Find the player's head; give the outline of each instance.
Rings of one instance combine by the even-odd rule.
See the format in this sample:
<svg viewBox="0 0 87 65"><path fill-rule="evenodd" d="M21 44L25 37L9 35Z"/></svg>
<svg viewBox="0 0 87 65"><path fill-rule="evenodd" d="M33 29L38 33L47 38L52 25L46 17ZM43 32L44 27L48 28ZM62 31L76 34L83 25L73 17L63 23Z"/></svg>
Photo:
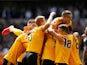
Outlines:
<svg viewBox="0 0 87 65"><path fill-rule="evenodd" d="M63 11L61 16L63 17L64 21L68 22L72 20L72 12L68 10L65 10Z"/></svg>
<svg viewBox="0 0 87 65"><path fill-rule="evenodd" d="M58 33L63 33L68 34L69 33L69 29L67 25L65 24L61 24L59 25L58 26Z"/></svg>
<svg viewBox="0 0 87 65"><path fill-rule="evenodd" d="M36 26L35 19L30 19L29 21L28 19L27 26L28 26L32 29L33 28Z"/></svg>
<svg viewBox="0 0 87 65"><path fill-rule="evenodd" d="M80 36L78 32L74 32L73 35L78 38Z"/></svg>
<svg viewBox="0 0 87 65"><path fill-rule="evenodd" d="M44 25L46 21L45 22L45 17L43 16L37 16L35 19L35 21L38 27L39 26Z"/></svg>
<svg viewBox="0 0 87 65"><path fill-rule="evenodd" d="M29 21L28 19L27 26L28 26L34 23L35 25L35 19L30 19Z"/></svg>

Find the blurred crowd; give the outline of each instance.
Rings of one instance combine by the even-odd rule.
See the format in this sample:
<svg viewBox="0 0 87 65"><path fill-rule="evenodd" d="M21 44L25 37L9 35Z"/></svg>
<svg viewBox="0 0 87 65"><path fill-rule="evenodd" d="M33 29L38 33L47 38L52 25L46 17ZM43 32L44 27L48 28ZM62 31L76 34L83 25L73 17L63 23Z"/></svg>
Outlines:
<svg viewBox="0 0 87 65"><path fill-rule="evenodd" d="M27 7L22 7L17 5L10 7L5 7L7 6L0 8L0 50L1 54L3 50L4 54L5 52L6 54L9 49L14 40L15 40L16 36L12 33L8 35L4 36L1 35L2 30L7 27L11 25L14 25L15 27L20 29L23 30L23 28L26 24L27 20L32 19L30 18L35 18L36 16L41 15L45 16L46 18L47 19L49 15L49 13L55 11L57 14L55 17L61 16L61 12L66 9L70 10L73 14L73 24L72 28L73 26L73 31L76 31L80 33L80 36L83 32L86 25L87 27L87 19L86 21L87 15L87 10L82 3L81 6L71 6L73 5L66 6L62 5L64 6L49 5L45 4L47 5L43 5L39 6L40 5L35 6L31 6L31 5Z"/></svg>
<svg viewBox="0 0 87 65"><path fill-rule="evenodd" d="M47 19L49 12L55 11L57 14L57 16L60 16L61 12L66 9L70 10L70 12L71 10L73 14L73 18L76 19L83 18L87 18L87 12L86 14L87 10L85 7L84 8L82 4L80 7L76 6L78 7L74 6L70 6L72 5L67 6L63 6L49 5L45 5L37 6L39 5L35 6L30 6L29 4L29 6L25 8L25 7L16 6L10 7L8 7L0 8L0 18L9 18L7 19L13 18L26 19L34 18L34 17L38 15L42 15L46 16Z"/></svg>

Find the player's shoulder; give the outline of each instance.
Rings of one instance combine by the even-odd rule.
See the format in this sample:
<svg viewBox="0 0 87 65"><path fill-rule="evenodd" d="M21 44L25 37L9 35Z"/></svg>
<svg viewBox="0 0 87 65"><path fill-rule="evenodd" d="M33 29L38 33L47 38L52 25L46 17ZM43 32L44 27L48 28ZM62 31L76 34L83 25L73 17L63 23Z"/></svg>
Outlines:
<svg viewBox="0 0 87 65"><path fill-rule="evenodd" d="M62 20L64 18L60 17L56 17L56 18L53 19L55 20Z"/></svg>
<svg viewBox="0 0 87 65"><path fill-rule="evenodd" d="M27 35L24 31L21 35L21 36L26 35Z"/></svg>
<svg viewBox="0 0 87 65"><path fill-rule="evenodd" d="M38 30L39 27L36 27L34 28L28 32L30 33L28 34L33 33Z"/></svg>
<svg viewBox="0 0 87 65"><path fill-rule="evenodd" d="M70 37L74 39L75 39L75 36L72 34L68 34L68 37Z"/></svg>
<svg viewBox="0 0 87 65"><path fill-rule="evenodd" d="M70 36L75 36L72 34L67 34Z"/></svg>
<svg viewBox="0 0 87 65"><path fill-rule="evenodd" d="M52 23L54 24L55 23L59 24L62 20L62 17L58 17L54 18L54 19Z"/></svg>

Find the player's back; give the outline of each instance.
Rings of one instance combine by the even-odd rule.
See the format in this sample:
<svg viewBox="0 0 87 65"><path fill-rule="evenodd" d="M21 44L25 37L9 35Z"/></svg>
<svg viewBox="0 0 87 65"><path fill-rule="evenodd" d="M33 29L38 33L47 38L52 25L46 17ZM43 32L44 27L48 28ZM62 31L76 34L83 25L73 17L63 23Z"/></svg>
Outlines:
<svg viewBox="0 0 87 65"><path fill-rule="evenodd" d="M44 32L43 32L41 27L37 27L33 29L34 31L29 35L31 39L29 44L27 50L25 50L31 52L39 53L39 54L41 53L41 49L42 49L43 41L44 41ZM34 29L35 29L35 30Z"/></svg>
<svg viewBox="0 0 87 65"><path fill-rule="evenodd" d="M64 38L65 40L66 41L61 44L62 43L58 41L58 43L56 43L56 50L54 51L56 51L55 55L56 53L56 58L55 63L64 63L68 64L69 56L70 56L71 48L73 43L72 38L73 40L73 36L69 34L70 35L66 35Z"/></svg>
<svg viewBox="0 0 87 65"><path fill-rule="evenodd" d="M25 49L22 44L23 43L28 43L28 41L25 33L23 34L22 34L16 38L16 39L11 47L8 52L5 56L4 58L9 61L13 63L14 65L16 63L17 59L20 55L21 54L25 51Z"/></svg>
<svg viewBox="0 0 87 65"><path fill-rule="evenodd" d="M70 61L69 65L73 65L73 63L76 65L80 65L81 63L80 57L79 54L79 46L80 44L78 39L74 37L73 43L74 42L72 46L71 55L70 53L70 58L69 63Z"/></svg>
<svg viewBox="0 0 87 65"><path fill-rule="evenodd" d="M52 36L48 34L47 33L47 38L45 43L45 47L42 55L42 60L46 59L54 61L55 59L55 39L53 39L53 36Z"/></svg>

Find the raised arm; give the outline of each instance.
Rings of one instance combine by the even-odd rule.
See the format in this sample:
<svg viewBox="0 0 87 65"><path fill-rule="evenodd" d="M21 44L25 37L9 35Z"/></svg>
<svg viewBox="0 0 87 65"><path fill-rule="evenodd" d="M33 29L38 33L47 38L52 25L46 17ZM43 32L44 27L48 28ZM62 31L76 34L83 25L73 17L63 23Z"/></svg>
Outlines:
<svg viewBox="0 0 87 65"><path fill-rule="evenodd" d="M42 26L42 30L45 31L50 25L53 19L53 17L56 13L55 12L51 12L49 17L45 25Z"/></svg>
<svg viewBox="0 0 87 65"><path fill-rule="evenodd" d="M48 33L56 37L60 42L64 42L65 41L62 37L57 34L59 33L57 33L52 29L51 28L47 31L50 32Z"/></svg>

